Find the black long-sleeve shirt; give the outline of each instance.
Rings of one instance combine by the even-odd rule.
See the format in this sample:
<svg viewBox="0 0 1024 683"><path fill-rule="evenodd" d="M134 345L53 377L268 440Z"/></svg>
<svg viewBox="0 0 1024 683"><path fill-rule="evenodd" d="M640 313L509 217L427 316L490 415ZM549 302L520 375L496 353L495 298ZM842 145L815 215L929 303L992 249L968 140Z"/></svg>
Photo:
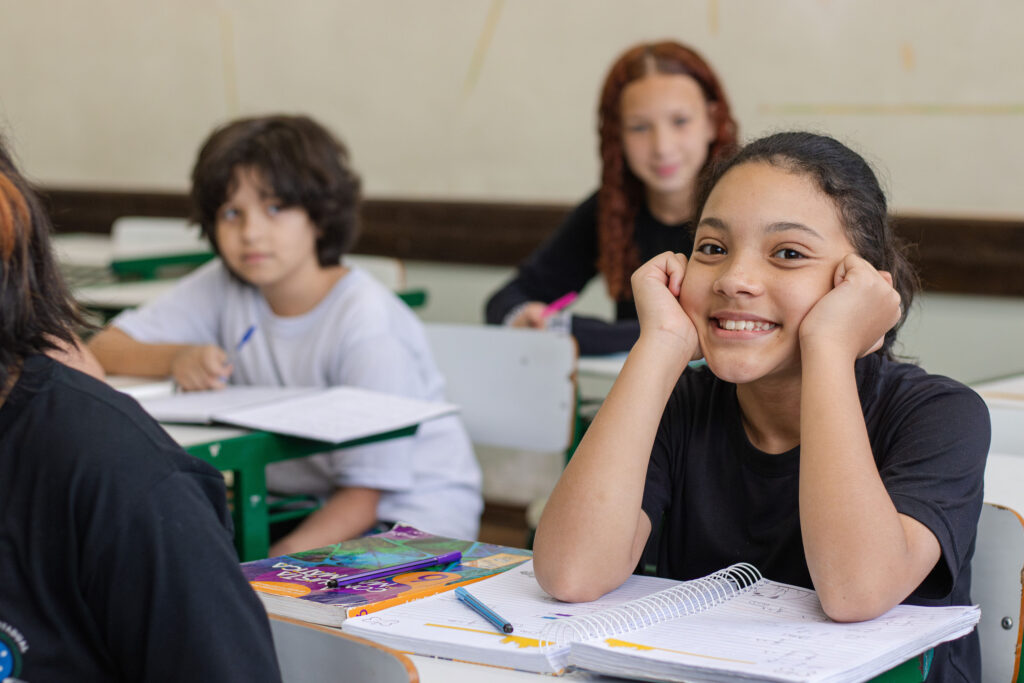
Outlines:
<svg viewBox="0 0 1024 683"><path fill-rule="evenodd" d="M569 292L580 292L598 272L597 195L596 191L572 211L557 231L520 266L516 275L488 300L486 307L486 322L499 325L511 310L524 302L533 301L549 303ZM615 322L573 314L571 331L578 343L581 355L597 355L627 351L636 342L640 331L634 302L631 298L617 300ZM690 255L693 244L691 222L673 225L664 224L652 215L644 203L637 212L633 239L638 248L641 264L666 250Z"/></svg>

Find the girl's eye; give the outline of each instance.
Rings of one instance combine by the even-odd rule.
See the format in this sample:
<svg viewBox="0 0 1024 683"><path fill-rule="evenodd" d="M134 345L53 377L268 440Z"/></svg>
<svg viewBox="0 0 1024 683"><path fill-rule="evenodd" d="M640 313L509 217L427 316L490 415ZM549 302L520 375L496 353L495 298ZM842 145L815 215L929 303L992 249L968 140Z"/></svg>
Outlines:
<svg viewBox="0 0 1024 683"><path fill-rule="evenodd" d="M279 213L283 210L283 206L278 202L268 204L266 210L269 215L275 215Z"/></svg>
<svg viewBox="0 0 1024 683"><path fill-rule="evenodd" d="M688 123L688 118L684 117L677 117L673 120L673 124L678 127L681 127Z"/></svg>
<svg viewBox="0 0 1024 683"><path fill-rule="evenodd" d="M634 133L642 133L649 129L649 125L645 123L639 124L634 124L627 126L627 132Z"/></svg>
<svg viewBox="0 0 1024 683"><path fill-rule="evenodd" d="M699 246L696 251L705 255L720 255L725 253L725 249L721 246L713 243L706 243Z"/></svg>
<svg viewBox="0 0 1024 683"><path fill-rule="evenodd" d="M239 213L236 209L232 208L226 208L221 210L220 215L220 219L224 221L233 221L238 217Z"/></svg>
<svg viewBox="0 0 1024 683"><path fill-rule="evenodd" d="M776 251L773 256L783 259L789 260L790 259L801 259L806 257L800 252L791 248L783 248Z"/></svg>

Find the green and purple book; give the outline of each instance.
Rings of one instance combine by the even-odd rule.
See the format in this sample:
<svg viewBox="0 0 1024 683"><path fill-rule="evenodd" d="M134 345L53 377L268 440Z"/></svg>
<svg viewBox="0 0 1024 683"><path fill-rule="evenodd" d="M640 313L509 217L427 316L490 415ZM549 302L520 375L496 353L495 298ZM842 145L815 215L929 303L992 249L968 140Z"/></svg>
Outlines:
<svg viewBox="0 0 1024 683"><path fill-rule="evenodd" d="M456 539L430 534L400 523L387 532L371 535L308 551L243 563L242 570L269 613L331 626L339 626L347 617L365 614L481 580L517 566L531 557L530 551L506 546ZM451 561L455 555L461 555L461 559ZM410 569L410 563L421 563Z"/></svg>

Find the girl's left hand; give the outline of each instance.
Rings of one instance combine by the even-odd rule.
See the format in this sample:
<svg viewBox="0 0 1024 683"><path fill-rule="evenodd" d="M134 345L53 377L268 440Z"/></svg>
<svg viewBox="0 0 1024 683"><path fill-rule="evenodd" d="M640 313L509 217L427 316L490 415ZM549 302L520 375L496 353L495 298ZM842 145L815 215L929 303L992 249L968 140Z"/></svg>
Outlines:
<svg viewBox="0 0 1024 683"><path fill-rule="evenodd" d="M901 316L901 297L893 287L891 274L886 271L878 271L865 260L856 254L849 254L838 265L834 275L834 287L813 306L801 323L799 332L801 347L804 351L817 347L840 352L853 359L863 357L881 348L885 334L897 324Z"/></svg>

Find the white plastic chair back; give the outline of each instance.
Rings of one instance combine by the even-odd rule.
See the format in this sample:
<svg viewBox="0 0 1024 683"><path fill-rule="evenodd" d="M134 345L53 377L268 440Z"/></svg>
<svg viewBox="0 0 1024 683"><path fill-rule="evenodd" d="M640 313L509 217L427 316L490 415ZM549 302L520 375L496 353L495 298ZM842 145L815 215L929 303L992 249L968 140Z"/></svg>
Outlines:
<svg viewBox="0 0 1024 683"><path fill-rule="evenodd" d="M426 324L427 336L440 369L446 380L446 399L460 406L462 418L475 444L542 452L563 451L569 446L575 417L575 368L577 352L575 341L569 336L553 332L480 325Z"/></svg>
<svg viewBox="0 0 1024 683"><path fill-rule="evenodd" d="M986 503L983 507L979 523L976 547L972 563L972 599L981 606L982 614L978 627L982 656L983 683L1015 683L1018 677L1022 630L1022 573L1024 569L1024 521L1012 508Z"/></svg>
<svg viewBox="0 0 1024 683"><path fill-rule="evenodd" d="M364 683L370 681L377 683L415 683L419 677L411 661L400 653L363 639L344 634L337 630L271 615L270 625L283 682L292 683Z"/></svg>

